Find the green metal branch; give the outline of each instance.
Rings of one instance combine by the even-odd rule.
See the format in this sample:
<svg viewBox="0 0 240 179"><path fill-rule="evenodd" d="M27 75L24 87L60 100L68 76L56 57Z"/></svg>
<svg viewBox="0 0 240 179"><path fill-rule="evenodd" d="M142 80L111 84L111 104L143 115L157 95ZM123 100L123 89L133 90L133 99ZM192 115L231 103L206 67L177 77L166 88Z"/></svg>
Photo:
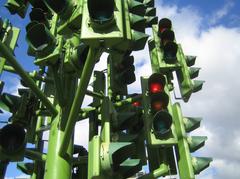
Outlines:
<svg viewBox="0 0 240 179"><path fill-rule="evenodd" d="M92 97L96 97L102 99L104 98L104 95L100 93L95 92L88 90L86 90L86 95L88 95Z"/></svg>
<svg viewBox="0 0 240 179"><path fill-rule="evenodd" d="M25 152L25 156L28 158L35 160L42 161L46 161L47 155L37 151L30 149L26 149Z"/></svg>
<svg viewBox="0 0 240 179"><path fill-rule="evenodd" d="M56 89L56 93L58 101L60 106L63 107L64 105L64 98L62 97L64 97L63 93L64 95L62 88L63 90L62 80L61 81L60 76L57 71L57 69L58 71L57 66L51 65L53 66L50 66L52 70L53 74L53 77Z"/></svg>
<svg viewBox="0 0 240 179"><path fill-rule="evenodd" d="M57 111L50 101L48 99L41 90L40 90L32 79L24 70L21 66L17 61L16 59L5 44L3 44L0 40L0 49L1 53L11 65L18 73L23 80L33 92L36 96L36 97L40 99L45 106L51 111L54 116L58 115L57 114Z"/></svg>
<svg viewBox="0 0 240 179"><path fill-rule="evenodd" d="M95 65L96 59L95 59L97 55L98 51L98 50L91 48L89 48L89 51L87 56L86 63L85 63L81 77L81 79L78 87L76 93L70 112L67 122L64 135L60 149L59 153L62 157L65 154L68 144L73 133L73 130L76 122L78 118L79 112L86 92L88 84L89 83L92 72Z"/></svg>
<svg viewBox="0 0 240 179"><path fill-rule="evenodd" d="M135 102L142 99L142 95L136 95L136 96L124 99L125 100L120 101L115 103L114 105L119 107L120 106L131 103Z"/></svg>

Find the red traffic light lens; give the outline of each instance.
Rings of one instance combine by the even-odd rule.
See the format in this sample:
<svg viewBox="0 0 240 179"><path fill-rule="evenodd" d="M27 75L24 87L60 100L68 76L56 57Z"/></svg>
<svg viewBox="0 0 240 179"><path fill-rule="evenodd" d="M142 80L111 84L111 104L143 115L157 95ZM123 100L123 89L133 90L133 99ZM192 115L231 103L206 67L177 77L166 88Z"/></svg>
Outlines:
<svg viewBox="0 0 240 179"><path fill-rule="evenodd" d="M140 107L141 105L142 104L138 101L136 101L132 103L132 106L136 107Z"/></svg>
<svg viewBox="0 0 240 179"><path fill-rule="evenodd" d="M156 82L154 82L150 84L150 92L153 93L157 93L162 92L164 87L163 88L163 84Z"/></svg>
<svg viewBox="0 0 240 179"><path fill-rule="evenodd" d="M148 87L150 94L160 93L160 92L164 91L164 87L166 83L165 78L162 74L158 73L156 73L152 74L149 78L148 83Z"/></svg>

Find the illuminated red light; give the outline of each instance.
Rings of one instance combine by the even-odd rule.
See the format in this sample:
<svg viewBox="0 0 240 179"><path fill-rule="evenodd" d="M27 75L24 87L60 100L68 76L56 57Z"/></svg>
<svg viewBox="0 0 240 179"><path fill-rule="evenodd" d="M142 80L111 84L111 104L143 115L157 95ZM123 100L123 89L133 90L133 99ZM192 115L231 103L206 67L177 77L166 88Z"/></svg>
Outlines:
<svg viewBox="0 0 240 179"><path fill-rule="evenodd" d="M160 83L151 83L150 86L150 92L153 93L158 93L163 91L163 85Z"/></svg>
<svg viewBox="0 0 240 179"><path fill-rule="evenodd" d="M135 102L134 103L133 101L132 106L139 107L141 106L141 103L138 101Z"/></svg>

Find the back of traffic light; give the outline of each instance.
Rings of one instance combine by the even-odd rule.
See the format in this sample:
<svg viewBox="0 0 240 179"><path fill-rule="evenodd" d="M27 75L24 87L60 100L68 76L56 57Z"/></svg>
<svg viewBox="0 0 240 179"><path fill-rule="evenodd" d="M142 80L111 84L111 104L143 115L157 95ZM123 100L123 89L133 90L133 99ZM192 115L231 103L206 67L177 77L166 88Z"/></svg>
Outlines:
<svg viewBox="0 0 240 179"><path fill-rule="evenodd" d="M26 0L7 0L7 1L5 5L5 6L9 11L12 14L17 14L21 17L24 18L27 12L28 6L29 6L29 2Z"/></svg>
<svg viewBox="0 0 240 179"><path fill-rule="evenodd" d="M122 178L126 178L131 176L135 173L141 169L141 164L140 159L134 159L130 156L134 155L136 150L134 142L122 142L117 140L113 140L112 134L113 126L112 122L116 116L113 104L106 96L101 105L102 106L101 111L101 136L96 135L92 138L89 144L88 173L88 178L100 177L105 178L115 177Z"/></svg>
<svg viewBox="0 0 240 179"><path fill-rule="evenodd" d="M194 93L200 91L202 88L204 81L195 80L191 80L197 77L198 77L199 72L200 68L190 67L193 66L195 63L196 57L194 56L185 56L181 47L181 45L179 45L179 56L178 54L179 63L181 64L181 68L177 70L176 71L178 81L181 94L183 100L186 102L188 101L192 93Z"/></svg>
<svg viewBox="0 0 240 179"><path fill-rule="evenodd" d="M127 93L127 85L131 84L136 81L135 72L134 61L134 57L129 54L128 52L126 53L120 53L116 51L111 53L110 53L108 57L108 76L110 84L109 85L109 89L110 95L116 100L120 95L120 98L125 95L126 97Z"/></svg>
<svg viewBox="0 0 240 179"><path fill-rule="evenodd" d="M0 146L1 158L2 160L19 161L23 160L25 148L27 142L34 143L35 132L36 122L36 117L35 113L38 102L34 96L30 93L29 89L18 89L20 97L13 95L5 93L2 94L1 97L0 105L2 109L13 114L11 116L8 120L8 124L1 129Z"/></svg>
<svg viewBox="0 0 240 179"><path fill-rule="evenodd" d="M206 136L187 136L187 132L191 132L192 131L200 126L200 119L198 118L183 117L179 103L175 103L173 106L174 117L175 121L176 131L178 139L178 144L176 148L178 157L178 166L179 170L180 178L184 178L195 179L195 175L199 174L202 171L207 168L212 160L212 158L200 157L195 157L191 156L191 152L194 152L203 147L207 138Z"/></svg>

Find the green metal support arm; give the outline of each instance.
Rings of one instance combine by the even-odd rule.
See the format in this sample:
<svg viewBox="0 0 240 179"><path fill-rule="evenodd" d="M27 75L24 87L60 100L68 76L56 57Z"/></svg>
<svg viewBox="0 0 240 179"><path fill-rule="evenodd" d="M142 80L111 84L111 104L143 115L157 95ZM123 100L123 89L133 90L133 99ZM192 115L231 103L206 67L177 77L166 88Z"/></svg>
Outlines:
<svg viewBox="0 0 240 179"><path fill-rule="evenodd" d="M84 97L85 96L88 84L89 83L92 72L95 65L96 58L98 51L97 49L90 48L88 54L86 61L86 63L84 66L82 73L80 82L78 86L74 100L70 111L66 126L64 135L60 148L59 154L62 156L64 156L66 152L68 144L72 135L75 124L78 118L79 113Z"/></svg>
<svg viewBox="0 0 240 179"><path fill-rule="evenodd" d="M28 158L35 160L41 161L45 161L46 159L46 154L44 154L40 152L30 149L26 149L25 152L25 156Z"/></svg>
<svg viewBox="0 0 240 179"><path fill-rule="evenodd" d="M0 49L1 53L11 65L20 76L23 80L28 86L42 102L52 113L55 117L57 115L57 111L50 101L47 98L41 90L40 90L32 79L23 69L19 63L18 63L16 59L7 47L0 41Z"/></svg>

